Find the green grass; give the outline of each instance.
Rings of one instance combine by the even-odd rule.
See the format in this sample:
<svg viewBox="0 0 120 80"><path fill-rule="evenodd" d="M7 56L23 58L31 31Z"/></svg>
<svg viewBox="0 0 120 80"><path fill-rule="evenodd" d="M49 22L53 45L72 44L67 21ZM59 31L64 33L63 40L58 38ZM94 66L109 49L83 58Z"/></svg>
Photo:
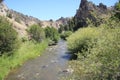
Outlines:
<svg viewBox="0 0 120 80"><path fill-rule="evenodd" d="M10 71L11 70L18 67L22 65L23 63L24 62L29 59L31 59L41 55L41 53L45 50L47 46L47 42L43 41L45 42L39 43L34 43L31 41L27 41L19 45L20 46L18 50L14 52L14 54L13 55L8 57L9 56L4 56L0 57L0 80L3 80L5 77Z"/></svg>

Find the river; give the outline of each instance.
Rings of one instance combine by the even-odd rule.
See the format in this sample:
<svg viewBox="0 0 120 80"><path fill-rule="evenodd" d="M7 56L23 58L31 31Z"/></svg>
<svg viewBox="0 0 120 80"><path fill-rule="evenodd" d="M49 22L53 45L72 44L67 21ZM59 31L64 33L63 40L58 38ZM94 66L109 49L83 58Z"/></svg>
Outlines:
<svg viewBox="0 0 120 80"><path fill-rule="evenodd" d="M60 80L62 76L63 77L68 76L70 74L68 68L68 62L70 58L70 54L66 54L68 53L66 42L62 40L60 40L57 45L53 46L51 46L48 48L46 50L42 55L34 59L26 61L21 67L15 70L11 71L5 80Z"/></svg>

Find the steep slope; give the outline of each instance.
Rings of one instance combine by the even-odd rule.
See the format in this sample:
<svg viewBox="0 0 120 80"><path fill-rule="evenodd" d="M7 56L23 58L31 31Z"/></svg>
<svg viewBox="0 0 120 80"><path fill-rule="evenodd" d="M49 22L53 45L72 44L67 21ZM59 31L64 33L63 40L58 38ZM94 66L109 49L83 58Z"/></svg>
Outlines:
<svg viewBox="0 0 120 80"><path fill-rule="evenodd" d="M86 0L81 0L81 2L79 8L76 13L74 17L75 17L75 21L77 25L76 28L76 29L80 27L87 26L88 24L87 20L88 22L89 20L95 24L96 26L100 24L102 21L104 19L110 16L110 11L112 10L105 5L101 3L98 5L93 4L93 3Z"/></svg>
<svg viewBox="0 0 120 80"><path fill-rule="evenodd" d="M17 31L20 37L26 36L27 35L27 31L26 33L27 26L21 24L15 21L14 19L7 17L8 15L9 9L4 3L0 3L0 16L4 16L2 17L7 18L7 20L13 24L13 28Z"/></svg>
<svg viewBox="0 0 120 80"><path fill-rule="evenodd" d="M59 25L64 25L68 23L66 22L70 19L69 18L65 18L61 17L61 18L55 21L52 20L52 19L48 21L44 21L40 20L37 18L31 16L25 15L21 13L8 8L4 3L0 3L0 15L5 17L6 18L13 24L14 28L19 34L21 36L26 36L27 34L26 29L33 24L37 24L44 28L48 26L53 27L57 29L61 26Z"/></svg>

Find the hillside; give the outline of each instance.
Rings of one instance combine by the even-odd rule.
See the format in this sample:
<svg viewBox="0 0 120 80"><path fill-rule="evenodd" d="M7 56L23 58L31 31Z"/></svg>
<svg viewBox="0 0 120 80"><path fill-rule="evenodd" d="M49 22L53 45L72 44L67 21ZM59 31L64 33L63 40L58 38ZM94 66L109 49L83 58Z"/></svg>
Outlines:
<svg viewBox="0 0 120 80"><path fill-rule="evenodd" d="M81 27L87 26L89 23L90 20L95 26L97 26L102 23L103 23L106 18L108 19L111 15L113 8L114 7L108 7L102 3L99 3L99 5L96 5L92 2L85 0L81 0L79 8L78 8L76 13L74 17L75 22L76 24L75 29L77 29Z"/></svg>
<svg viewBox="0 0 120 80"><path fill-rule="evenodd" d="M52 20L52 19L48 21L46 20L47 21L40 20L37 18L31 16L25 15L21 13L8 8L7 5L3 4L5 3L0 3L0 15L5 17L6 18L13 24L14 28L19 34L20 36L24 36L27 35L26 30L27 28L33 24L37 24L44 28L48 26L53 27L57 29L59 28L61 24L63 25L68 23L66 22L70 19L69 18L65 18L61 17L61 18L55 21Z"/></svg>

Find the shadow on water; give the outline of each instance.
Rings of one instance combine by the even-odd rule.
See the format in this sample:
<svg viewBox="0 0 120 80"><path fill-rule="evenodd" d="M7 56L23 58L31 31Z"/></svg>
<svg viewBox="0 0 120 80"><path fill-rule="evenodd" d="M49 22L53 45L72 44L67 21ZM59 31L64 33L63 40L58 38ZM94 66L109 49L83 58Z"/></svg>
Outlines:
<svg viewBox="0 0 120 80"><path fill-rule="evenodd" d="M69 51L65 52L65 55L61 56L61 58L68 60L75 60L79 57L77 55L72 53Z"/></svg>
<svg viewBox="0 0 120 80"><path fill-rule="evenodd" d="M71 54L68 53L70 52L66 52L65 55L61 56L61 58L68 60L72 59L71 58Z"/></svg>
<svg viewBox="0 0 120 80"><path fill-rule="evenodd" d="M69 61L70 60L77 60L78 56L74 54L71 54Z"/></svg>

